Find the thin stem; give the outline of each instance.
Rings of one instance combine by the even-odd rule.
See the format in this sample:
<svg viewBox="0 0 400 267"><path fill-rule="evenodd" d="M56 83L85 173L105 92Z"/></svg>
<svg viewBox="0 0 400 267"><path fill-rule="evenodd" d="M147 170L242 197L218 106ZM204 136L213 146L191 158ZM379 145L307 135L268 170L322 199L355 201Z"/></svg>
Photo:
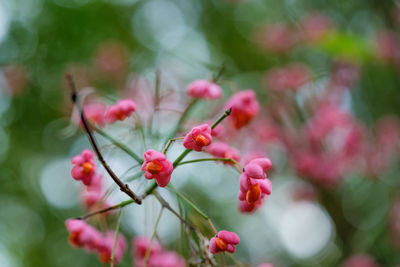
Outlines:
<svg viewBox="0 0 400 267"><path fill-rule="evenodd" d="M137 204L141 204L142 200L129 188L128 184L124 184L112 170L106 162L103 157L98 147L97 143L89 125L85 117L84 112L78 102L78 96L77 98L76 88L71 75L67 73L66 78L68 83L71 91L71 99L77 108L80 114L81 120L85 130L87 133L91 144L99 160L108 173L115 183L119 186L120 190L126 194L134 200Z"/></svg>
<svg viewBox="0 0 400 267"><path fill-rule="evenodd" d="M226 110L225 110L224 114L216 120L212 126L211 125L211 129L213 129L221 122L227 117L231 114L231 108Z"/></svg>
<svg viewBox="0 0 400 267"><path fill-rule="evenodd" d="M183 123L186 119L191 110L199 100L199 99L196 98L191 101L183 112L174 130L169 135L167 140L171 139L171 138L175 137L176 134L180 129Z"/></svg>
<svg viewBox="0 0 400 267"><path fill-rule="evenodd" d="M178 156L178 157L173 163L173 167L175 168L183 159L186 155L192 151L191 149L187 149L183 152L182 152L180 156Z"/></svg>
<svg viewBox="0 0 400 267"><path fill-rule="evenodd" d="M117 221L117 224L115 232L115 238L113 246L112 253L110 261L110 267L113 267L114 265L114 259L116 247L118 239L119 231L120 222L122 213L122 209L120 209Z"/></svg>
<svg viewBox="0 0 400 267"><path fill-rule="evenodd" d="M144 259L144 263L143 267L146 267L148 262L151 250L152 243L156 235L157 229L164 209L164 207L162 206L159 213L155 224L153 233L150 240L150 243L146 250Z"/></svg>
<svg viewBox="0 0 400 267"><path fill-rule="evenodd" d="M220 161L229 162L234 164L239 173L242 173L242 169L240 165L236 160L229 158L201 158L203 159L198 159L186 161L181 162L176 166L193 163L207 161Z"/></svg>
<svg viewBox="0 0 400 267"><path fill-rule="evenodd" d="M201 216L206 220L210 219L209 218L209 216L207 215L202 211L190 200L185 196L178 191L178 190L173 187L169 185L168 184L168 188L176 194L179 198L183 200L191 207Z"/></svg>
<svg viewBox="0 0 400 267"><path fill-rule="evenodd" d="M157 199L163 207L167 209L172 213L183 223L192 230L196 230L196 228L192 225L175 211L164 198L161 197L161 195L159 195L157 191L153 191L153 193L152 193Z"/></svg>
<svg viewBox="0 0 400 267"><path fill-rule="evenodd" d="M145 191L142 196L142 199L146 198L146 197L154 191L158 186L156 182L153 182Z"/></svg>
<svg viewBox="0 0 400 267"><path fill-rule="evenodd" d="M162 153L165 154L166 154L167 151L172 143L177 140L184 139L184 137L177 137L175 138L169 139L169 140L165 146L162 150Z"/></svg>
<svg viewBox="0 0 400 267"><path fill-rule="evenodd" d="M217 232L215 227L212 222L210 218L207 219L207 220L212 229L215 234L217 234Z"/></svg>
<svg viewBox="0 0 400 267"><path fill-rule="evenodd" d="M89 218L95 215L101 214L112 210L118 209L131 204L134 203L135 203L135 201L131 199L131 200L124 201L116 205L108 207L108 208L101 209L87 214L80 217L74 218L77 219L84 220Z"/></svg>
<svg viewBox="0 0 400 267"><path fill-rule="evenodd" d="M121 143L111 136L102 130L96 127L93 127L94 130L105 138L112 142L114 145L118 147L129 155L136 160L139 164L143 164L144 160L133 151L130 149L125 145Z"/></svg>
<svg viewBox="0 0 400 267"><path fill-rule="evenodd" d="M215 75L213 75L212 81L215 83L219 80L223 73L225 72L226 68L225 64L222 64L222 65L219 70Z"/></svg>

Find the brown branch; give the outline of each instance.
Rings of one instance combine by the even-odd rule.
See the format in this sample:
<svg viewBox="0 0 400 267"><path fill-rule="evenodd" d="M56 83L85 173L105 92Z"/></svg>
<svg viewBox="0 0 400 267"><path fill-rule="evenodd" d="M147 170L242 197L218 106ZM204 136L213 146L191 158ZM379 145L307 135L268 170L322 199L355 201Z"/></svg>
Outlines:
<svg viewBox="0 0 400 267"><path fill-rule="evenodd" d="M142 204L142 199L138 196L129 188L128 184L124 184L112 170L106 162L103 157L99 149L96 141L94 136L84 115L83 110L79 104L78 97L77 98L76 88L72 77L70 74L66 74L66 79L70 88L71 92L71 97L72 101L77 108L80 114L81 120L85 130L89 138L91 144L99 160L108 173L115 183L119 186L120 190L126 194L131 198L138 204Z"/></svg>

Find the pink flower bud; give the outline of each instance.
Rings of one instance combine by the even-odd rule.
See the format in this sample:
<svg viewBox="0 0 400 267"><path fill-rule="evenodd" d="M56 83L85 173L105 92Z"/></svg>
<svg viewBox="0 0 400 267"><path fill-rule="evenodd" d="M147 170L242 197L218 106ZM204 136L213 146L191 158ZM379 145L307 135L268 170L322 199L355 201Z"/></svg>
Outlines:
<svg viewBox="0 0 400 267"><path fill-rule="evenodd" d="M118 120L122 121L126 118L130 116L132 112L136 111L136 103L133 101L129 99L122 99L124 100L120 100L114 105L112 105L107 109L106 114L106 120L108 123L112 123Z"/></svg>
<svg viewBox="0 0 400 267"><path fill-rule="evenodd" d="M210 145L212 141L211 130L210 126L207 124L203 124L192 128L192 129L185 137L183 142L183 146L188 149L192 149L196 151L202 151L203 147Z"/></svg>
<svg viewBox="0 0 400 267"><path fill-rule="evenodd" d="M259 105L256 99L256 96L253 90L246 90L245 91L241 91L233 95L228 101L226 105L226 109L231 109L230 119L237 130L249 124L252 119L258 114L259 110Z"/></svg>
<svg viewBox="0 0 400 267"><path fill-rule="evenodd" d="M217 235L210 240L209 249L209 251L213 254L217 254L217 253L226 251L230 253L234 253L236 249L234 245L236 245L240 243L240 239L236 233L227 231L226 230L222 230L217 233Z"/></svg>
<svg viewBox="0 0 400 267"><path fill-rule="evenodd" d="M74 166L71 171L71 176L76 180L80 180L86 185L90 185L92 182L93 177L96 175L96 166L95 164L93 152L89 150L86 149L81 152L81 154L76 156L72 158L71 162Z"/></svg>
<svg viewBox="0 0 400 267"><path fill-rule="evenodd" d="M155 179L157 183L160 187L165 187L169 183L173 170L173 166L170 161L166 159L166 156L162 153L151 149L144 152L144 162L141 168L141 170L145 172L145 179Z"/></svg>
<svg viewBox="0 0 400 267"><path fill-rule="evenodd" d="M214 142L207 147L207 152L217 158L230 158L236 161L240 161L240 153L237 149L230 147L227 143L221 142ZM230 162L223 162L223 164L233 164Z"/></svg>
<svg viewBox="0 0 400 267"><path fill-rule="evenodd" d="M212 82L205 80L196 80L188 85L186 90L188 95L194 98L206 99L210 99L211 100L220 98L222 95L222 89L216 84Z"/></svg>

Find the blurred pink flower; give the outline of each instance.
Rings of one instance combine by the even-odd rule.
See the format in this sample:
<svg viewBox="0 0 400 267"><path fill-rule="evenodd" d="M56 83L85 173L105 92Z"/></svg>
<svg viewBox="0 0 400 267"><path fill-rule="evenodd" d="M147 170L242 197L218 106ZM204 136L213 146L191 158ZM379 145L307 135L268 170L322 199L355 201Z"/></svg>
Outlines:
<svg viewBox="0 0 400 267"><path fill-rule="evenodd" d="M186 267L186 263L183 257L172 251L166 251L161 253L153 255L150 261L149 262L148 266L153 267Z"/></svg>
<svg viewBox="0 0 400 267"><path fill-rule="evenodd" d="M90 122L91 123L96 124L100 126L104 126L105 122L105 116L106 106L104 103L98 102L93 102L95 103L91 103L84 105L83 110L86 120ZM80 119L80 115L76 109L75 109L72 116L72 122L76 124L80 124L82 128L83 126Z"/></svg>
<svg viewBox="0 0 400 267"><path fill-rule="evenodd" d="M226 251L230 253L234 253L236 249L234 245L236 245L240 243L240 239L236 233L227 231L226 230L222 230L217 233L215 237L213 237L210 241L209 247L209 251L213 254L217 254L217 253Z"/></svg>
<svg viewBox="0 0 400 267"><path fill-rule="evenodd" d="M118 120L122 121L126 118L130 116L132 112L136 111L136 104L133 100L127 99L122 99L124 100L119 100L116 104L112 105L107 109L106 114L105 116L108 123L112 123Z"/></svg>
<svg viewBox="0 0 400 267"><path fill-rule="evenodd" d="M377 33L377 34L375 38L375 53L377 57L384 61L389 62L397 62L400 58L399 45L400 43L398 38L397 37L396 33L389 30L382 30Z"/></svg>
<svg viewBox="0 0 400 267"><path fill-rule="evenodd" d="M265 263L258 266L259 267L274 267L273 264L269 263Z"/></svg>
<svg viewBox="0 0 400 267"><path fill-rule="evenodd" d="M266 196L271 194L272 187L272 183L267 179L253 179L249 177L244 173L240 176L239 185L240 183L240 190L238 195L238 199L241 201L245 201L250 205L255 203Z"/></svg>
<svg viewBox="0 0 400 267"><path fill-rule="evenodd" d="M210 126L207 124L203 124L192 128L192 129L185 137L183 142L183 146L188 149L192 149L196 151L202 151L203 147L210 145L212 141L211 130Z"/></svg>
<svg viewBox="0 0 400 267"><path fill-rule="evenodd" d="M226 109L231 109L231 115L229 116L231 121L232 121L233 125L237 130L249 124L252 119L258 114L259 110L259 105L256 96L255 92L251 90L245 90L234 94L226 103Z"/></svg>
<svg viewBox="0 0 400 267"><path fill-rule="evenodd" d="M129 54L128 50L125 45L117 41L110 40L112 41L107 41L102 43L97 50L94 56L96 66L102 73L116 78L123 74L128 64L129 58Z"/></svg>
<svg viewBox="0 0 400 267"><path fill-rule="evenodd" d="M144 162L141 168L141 170L145 172L145 179L155 179L157 183L160 187L165 187L169 183L173 170L173 166L170 161L166 159L166 156L162 153L151 149L144 152Z"/></svg>
<svg viewBox="0 0 400 267"><path fill-rule="evenodd" d="M299 63L292 63L282 68L277 68L269 70L265 78L266 86L272 90L279 92L281 91L285 91L289 90L294 91L305 84L310 80L310 75L308 67L303 64Z"/></svg>
<svg viewBox="0 0 400 267"><path fill-rule="evenodd" d="M96 173L96 166L95 164L93 152L89 150L86 149L81 152L81 154L76 156L72 158L71 163L74 165L71 171L71 176L76 180L81 180L84 184L88 186L92 183L92 179L95 177Z"/></svg>
<svg viewBox="0 0 400 267"><path fill-rule="evenodd" d="M214 142L210 145L207 147L206 151L212 155L217 158L230 158L236 161L240 161L240 152L236 149L232 147L230 147L227 143L219 141L218 142ZM222 162L225 164L231 164L233 163L227 162Z"/></svg>
<svg viewBox="0 0 400 267"><path fill-rule="evenodd" d="M342 267L380 267L380 266L370 255L366 254L360 254L362 253L353 255L347 259L345 261L342 265Z"/></svg>
<svg viewBox="0 0 400 267"><path fill-rule="evenodd" d="M82 190L80 195L82 200L86 207L90 208L101 200L103 196L102 179L102 175L97 173L93 176L91 184Z"/></svg>
<svg viewBox="0 0 400 267"><path fill-rule="evenodd" d="M115 233L114 231L110 231L106 233L105 234L97 248L99 254L99 258L102 263L110 263L111 258L114 245L115 241ZM119 232L118 237L115 248L114 259L114 263L118 264L122 259L124 254L127 249L127 242L125 238L122 234L123 233Z"/></svg>
<svg viewBox="0 0 400 267"><path fill-rule="evenodd" d="M69 240L70 244L76 247L81 247L85 248L89 252L95 251L102 240L101 234L95 229L82 220L74 219L68 219L65 223L66 227L69 232Z"/></svg>
<svg viewBox="0 0 400 267"><path fill-rule="evenodd" d="M211 100L220 98L222 95L222 89L216 84L207 80L196 80L188 85L186 89L187 94L192 97L194 98L207 99Z"/></svg>

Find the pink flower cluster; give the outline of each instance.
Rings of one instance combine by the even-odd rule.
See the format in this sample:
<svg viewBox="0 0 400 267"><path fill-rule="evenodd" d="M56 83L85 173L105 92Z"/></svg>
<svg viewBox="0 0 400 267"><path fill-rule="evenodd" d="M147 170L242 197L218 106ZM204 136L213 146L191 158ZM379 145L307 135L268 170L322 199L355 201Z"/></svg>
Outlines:
<svg viewBox="0 0 400 267"><path fill-rule="evenodd" d="M90 209L96 206L97 203L100 203L103 196L102 175L97 172L96 164L94 158L94 153L90 150L86 149L81 152L82 153L72 158L71 163L74 165L71 171L71 176L76 180L81 180L86 187L82 189L81 194L80 193L83 204ZM103 208L109 206L105 203L101 203Z"/></svg>
<svg viewBox="0 0 400 267"><path fill-rule="evenodd" d="M234 253L236 249L235 246L236 245L240 243L240 239L236 233L227 231L226 230L222 230L217 233L210 241L209 248L209 250L212 254L216 254L220 252L225 252Z"/></svg>
<svg viewBox="0 0 400 267"><path fill-rule="evenodd" d="M222 89L216 84L212 82L205 80L198 80L194 81L188 85L186 90L187 94L188 95L194 98L204 99L208 99L211 100L220 98L222 95Z"/></svg>
<svg viewBox="0 0 400 267"><path fill-rule="evenodd" d="M98 125L103 127L107 123L111 124L118 120L122 121L131 115L136 109L136 104L133 100L127 99L121 99L116 104L112 105L107 108L106 105L100 102L96 102L87 104L83 107L83 111L86 119L90 122ZM76 111L72 116L72 121L78 124L78 122L82 125L79 115Z"/></svg>
<svg viewBox="0 0 400 267"><path fill-rule="evenodd" d="M110 262L112 251L114 244L115 232L108 232L103 235L99 231L88 224L85 221L76 219L68 219L65 223L67 229L69 233L69 240L70 244L74 246L80 248L84 248L88 252L93 252L98 253L99 257L102 262L106 263ZM115 249L114 262L117 263L121 260L127 248L127 244L126 240L122 234L120 233L118 237L117 244Z"/></svg>
<svg viewBox="0 0 400 267"><path fill-rule="evenodd" d="M173 171L173 166L171 162L167 160L165 154L151 149L144 153L144 162L142 165L141 170L146 173L144 174L146 179L155 179L157 183L160 187L165 187L169 182L171 178L171 175Z"/></svg>
<svg viewBox="0 0 400 267"><path fill-rule="evenodd" d="M148 254L147 259L147 265L145 266L152 267L187 267L184 258L172 251L168 251L164 250L161 244L156 240L151 241L149 238L142 236L138 236L133 239L132 244L134 258L136 267L143 267L146 257L146 253Z"/></svg>
<svg viewBox="0 0 400 267"><path fill-rule="evenodd" d="M267 158L257 158L252 160L247 164L245 166L244 171L240 177L240 190L238 195L239 203L239 209L241 212L248 213L252 212L259 208L262 204L263 200L266 196L271 194L272 185L265 172L270 169L272 165L271 161Z"/></svg>

